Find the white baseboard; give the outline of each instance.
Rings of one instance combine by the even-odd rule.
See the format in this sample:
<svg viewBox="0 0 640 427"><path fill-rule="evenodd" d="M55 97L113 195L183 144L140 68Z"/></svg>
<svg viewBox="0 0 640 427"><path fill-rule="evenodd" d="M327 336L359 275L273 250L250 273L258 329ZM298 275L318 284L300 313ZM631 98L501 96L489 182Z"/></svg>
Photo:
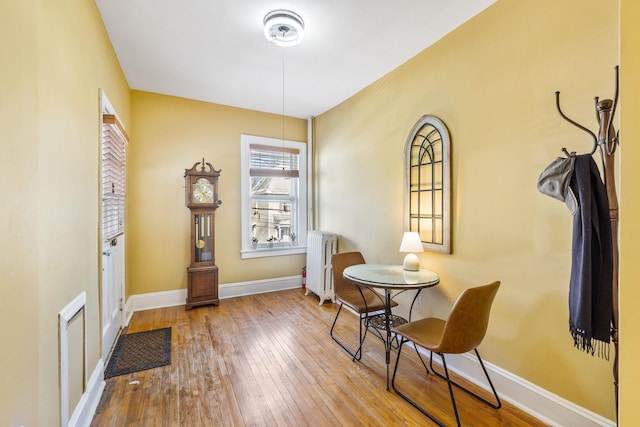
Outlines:
<svg viewBox="0 0 640 427"><path fill-rule="evenodd" d="M69 421L68 426L89 427L95 414L97 408L103 391L106 384L104 380L104 363L102 359L100 359L88 381L86 391L84 392Z"/></svg>
<svg viewBox="0 0 640 427"><path fill-rule="evenodd" d="M616 423L556 395L483 359L484 364L501 399L506 401L547 424L556 427L615 427ZM491 393L490 389L477 358L471 352L463 355L451 355L446 358L448 368ZM434 355L434 362L441 366L441 360L438 355ZM425 357L429 357L427 350L419 349Z"/></svg>
<svg viewBox="0 0 640 427"><path fill-rule="evenodd" d="M219 298L224 299L242 296L264 293L297 288L301 288L301 276L290 276L286 277L234 283L220 285L218 289ZM147 294L133 295L128 298L124 308L125 312L125 325L129 324L131 317L135 311L139 311L172 306L185 305L187 294L186 288L178 290L159 292Z"/></svg>
<svg viewBox="0 0 640 427"><path fill-rule="evenodd" d="M551 426L558 427L615 427L616 423L562 398L499 367L485 361L485 366L501 398ZM301 276L293 276L281 278L227 284L219 286L219 295L220 299L298 288L301 287ZM133 313L132 312L157 308L184 305L186 298L186 289L130 296L125 306L125 317L127 326ZM447 357L447 364L450 369L474 383L488 389L484 376L475 355L467 354ZM433 361L440 363L440 358L436 355Z"/></svg>

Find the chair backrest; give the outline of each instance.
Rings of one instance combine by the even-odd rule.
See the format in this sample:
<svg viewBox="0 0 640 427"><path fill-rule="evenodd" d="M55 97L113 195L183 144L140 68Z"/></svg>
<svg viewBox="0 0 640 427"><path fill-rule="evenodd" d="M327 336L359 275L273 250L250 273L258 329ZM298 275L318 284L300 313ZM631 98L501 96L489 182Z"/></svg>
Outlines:
<svg viewBox="0 0 640 427"><path fill-rule="evenodd" d="M365 264L364 256L359 252L346 252L344 253L332 254L332 269L334 288L335 293L338 297L342 294L358 291L356 285L343 278L343 273L344 269L352 265Z"/></svg>
<svg viewBox="0 0 640 427"><path fill-rule="evenodd" d="M487 285L467 289L461 293L451 310L445 324L440 343L439 350L444 353L457 354L465 353L474 349L482 342L487 330L492 304L501 282L497 281Z"/></svg>

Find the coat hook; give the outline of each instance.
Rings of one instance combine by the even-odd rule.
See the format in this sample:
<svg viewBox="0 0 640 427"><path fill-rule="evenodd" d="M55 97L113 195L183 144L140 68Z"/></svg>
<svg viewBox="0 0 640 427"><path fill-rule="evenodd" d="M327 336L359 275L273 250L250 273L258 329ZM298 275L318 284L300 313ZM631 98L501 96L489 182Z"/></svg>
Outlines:
<svg viewBox="0 0 640 427"><path fill-rule="evenodd" d="M605 144L607 152L610 156L615 151L618 140L618 136L616 133L612 138L609 133L612 128L613 119L616 111L619 93L619 66L615 66L615 81L614 98L611 113L609 117L606 129L606 139Z"/></svg>
<svg viewBox="0 0 640 427"><path fill-rule="evenodd" d="M592 131L576 122L571 119L564 114L561 109L559 99L560 95L560 91L555 91L556 99L556 106L559 113L565 120L582 130L588 133L593 139L593 148L590 154L594 154L597 148L598 139L596 135ZM562 150L566 153L566 148Z"/></svg>

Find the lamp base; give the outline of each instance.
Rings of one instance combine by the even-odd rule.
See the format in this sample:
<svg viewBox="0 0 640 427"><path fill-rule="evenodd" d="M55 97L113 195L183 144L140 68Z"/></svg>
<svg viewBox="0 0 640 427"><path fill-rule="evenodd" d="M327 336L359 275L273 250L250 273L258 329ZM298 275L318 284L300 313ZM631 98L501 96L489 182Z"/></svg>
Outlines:
<svg viewBox="0 0 640 427"><path fill-rule="evenodd" d="M415 254L411 253L410 253L405 256L403 263L403 269L409 271L418 271L420 268L420 263L418 258Z"/></svg>

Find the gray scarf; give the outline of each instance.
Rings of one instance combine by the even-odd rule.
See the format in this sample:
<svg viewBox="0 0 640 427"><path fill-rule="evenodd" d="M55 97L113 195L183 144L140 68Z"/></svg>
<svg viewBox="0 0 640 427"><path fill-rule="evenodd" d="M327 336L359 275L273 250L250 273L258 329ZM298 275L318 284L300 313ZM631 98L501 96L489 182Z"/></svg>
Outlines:
<svg viewBox="0 0 640 427"><path fill-rule="evenodd" d="M579 208L574 216L573 227L572 260L569 297L570 330L576 347L593 355L597 348L598 356L609 359L610 325L612 314L613 255L607 194L598 169L591 155L577 155L575 159L574 171L569 184L578 201Z"/></svg>

